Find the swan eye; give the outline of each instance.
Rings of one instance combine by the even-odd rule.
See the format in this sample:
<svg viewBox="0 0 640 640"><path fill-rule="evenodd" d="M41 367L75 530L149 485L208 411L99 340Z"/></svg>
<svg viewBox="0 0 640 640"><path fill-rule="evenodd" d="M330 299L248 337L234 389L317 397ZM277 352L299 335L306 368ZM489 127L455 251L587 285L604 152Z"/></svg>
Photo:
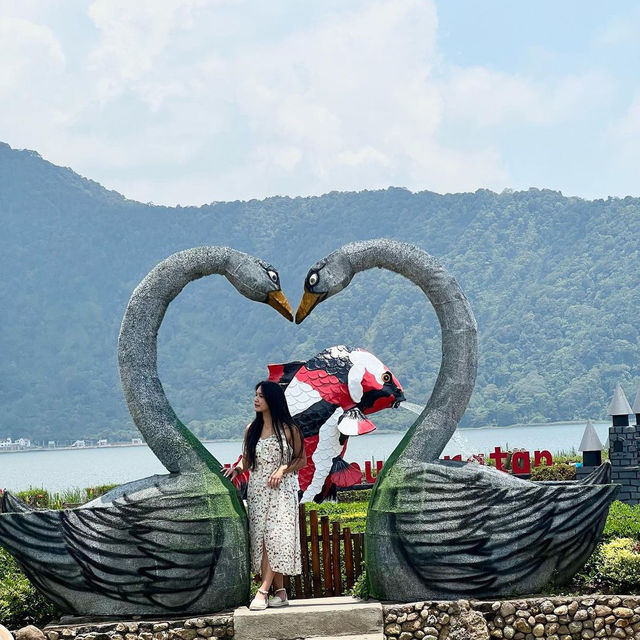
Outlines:
<svg viewBox="0 0 640 640"><path fill-rule="evenodd" d="M382 375L382 379L384 383L388 383L391 382L392 378L392 375L388 372L384 372Z"/></svg>
<svg viewBox="0 0 640 640"><path fill-rule="evenodd" d="M277 283L279 279L277 272L271 269L267 269L267 273L272 282Z"/></svg>
<svg viewBox="0 0 640 640"><path fill-rule="evenodd" d="M310 287L311 286L312 287L316 285L319 281L319 276L317 272L312 272L308 277L307 281Z"/></svg>

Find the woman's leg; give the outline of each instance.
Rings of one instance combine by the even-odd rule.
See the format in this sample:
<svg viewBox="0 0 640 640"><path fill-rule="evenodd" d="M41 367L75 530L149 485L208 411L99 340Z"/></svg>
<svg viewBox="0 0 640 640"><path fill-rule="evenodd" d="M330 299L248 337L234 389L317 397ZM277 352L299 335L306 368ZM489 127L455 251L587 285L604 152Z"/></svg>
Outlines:
<svg viewBox="0 0 640 640"><path fill-rule="evenodd" d="M259 589L264 592L268 592L274 579L275 574L272 570L269 564L266 547L263 541L263 549L261 567L261 574L262 582ZM267 600L268 596L258 591L255 597L261 600Z"/></svg>
<svg viewBox="0 0 640 640"><path fill-rule="evenodd" d="M274 595L279 597L283 601L287 601L287 594L284 588L283 573L274 573L273 581L274 591Z"/></svg>

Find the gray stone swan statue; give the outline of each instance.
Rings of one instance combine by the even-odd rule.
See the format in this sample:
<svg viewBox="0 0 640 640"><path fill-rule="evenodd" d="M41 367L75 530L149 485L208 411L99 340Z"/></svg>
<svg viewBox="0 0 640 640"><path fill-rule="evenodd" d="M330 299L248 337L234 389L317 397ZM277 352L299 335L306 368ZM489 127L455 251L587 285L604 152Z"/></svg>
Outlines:
<svg viewBox="0 0 640 640"><path fill-rule="evenodd" d="M426 406L387 461L378 478L369 503L365 539L367 573L371 595L379 599L408 601L503 596L536 592L548 582L564 583L583 565L595 547L618 487L608 484L532 483L482 465L440 461L439 457L466 409L474 384L477 366L477 327L469 304L455 279L431 256L415 246L384 239L350 243L316 263L308 272L304 285L304 294L296 314L296 322L300 324L316 305L347 287L356 273L377 267L399 273L421 288L433 305L441 327L442 359L436 383Z"/></svg>
<svg viewBox="0 0 640 640"><path fill-rule="evenodd" d="M150 615L215 611L244 604L249 594L248 528L245 510L233 485L222 475L219 462L179 420L169 403L157 374L157 333L169 304L189 282L211 274L223 274L244 297L269 304L288 319L293 320L289 304L280 290L279 275L271 265L251 256L226 247L199 247L174 254L157 265L141 282L131 296L120 330L118 351L121 382L131 415L143 438L169 472L118 486L103 496L79 508L57 511L33 510L10 494L4 494L0 519L0 544L12 553L33 584L65 612L83 616Z"/></svg>

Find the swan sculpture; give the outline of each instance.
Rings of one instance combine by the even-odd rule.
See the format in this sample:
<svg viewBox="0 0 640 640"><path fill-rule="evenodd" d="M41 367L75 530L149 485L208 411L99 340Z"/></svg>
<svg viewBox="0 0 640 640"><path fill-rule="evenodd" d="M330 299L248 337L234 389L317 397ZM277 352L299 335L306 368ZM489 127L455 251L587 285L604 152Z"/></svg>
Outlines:
<svg viewBox="0 0 640 640"><path fill-rule="evenodd" d="M248 528L245 510L232 483L223 476L220 464L180 421L168 402L157 373L157 334L168 305L189 282L210 274L223 274L244 297L269 304L288 319L293 320L289 304L280 290L279 277L273 266L251 256L226 247L200 247L176 253L158 264L141 282L131 296L120 330L118 353L121 381L131 416L149 446L169 472L122 485L80 508L58 511L31 510L10 494L5 494L0 515L0 544L12 553L33 584L65 612L80 615L149 615L216 611L245 603L249 594Z"/></svg>
<svg viewBox="0 0 640 640"><path fill-rule="evenodd" d="M563 584L585 563L595 546L618 488L614 485L574 484L535 484L481 465L439 461L439 457L455 430L471 396L477 370L477 330L471 308L455 279L431 256L413 245L382 239L348 244L316 263L306 275L303 295L295 320L300 324L316 305L347 287L356 273L377 267L401 274L420 287L432 303L440 323L442 338L442 358L439 374L427 405L384 465L373 491L368 508L365 539L367 574L372 597L405 601L503 596L535 592L551 580Z"/></svg>

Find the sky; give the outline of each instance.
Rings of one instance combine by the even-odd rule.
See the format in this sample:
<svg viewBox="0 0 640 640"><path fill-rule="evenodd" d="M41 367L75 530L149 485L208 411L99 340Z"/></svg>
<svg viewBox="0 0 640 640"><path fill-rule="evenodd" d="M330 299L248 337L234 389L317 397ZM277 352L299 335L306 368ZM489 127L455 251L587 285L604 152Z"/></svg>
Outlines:
<svg viewBox="0 0 640 640"><path fill-rule="evenodd" d="M634 0L522 0L268 0L2 0L0 7L0 140L16 148L34 149L50 162L70 168L132 199L166 205L198 205L211 202L395 187L442 193L544 187L587 199L640 194L640 4Z"/></svg>

